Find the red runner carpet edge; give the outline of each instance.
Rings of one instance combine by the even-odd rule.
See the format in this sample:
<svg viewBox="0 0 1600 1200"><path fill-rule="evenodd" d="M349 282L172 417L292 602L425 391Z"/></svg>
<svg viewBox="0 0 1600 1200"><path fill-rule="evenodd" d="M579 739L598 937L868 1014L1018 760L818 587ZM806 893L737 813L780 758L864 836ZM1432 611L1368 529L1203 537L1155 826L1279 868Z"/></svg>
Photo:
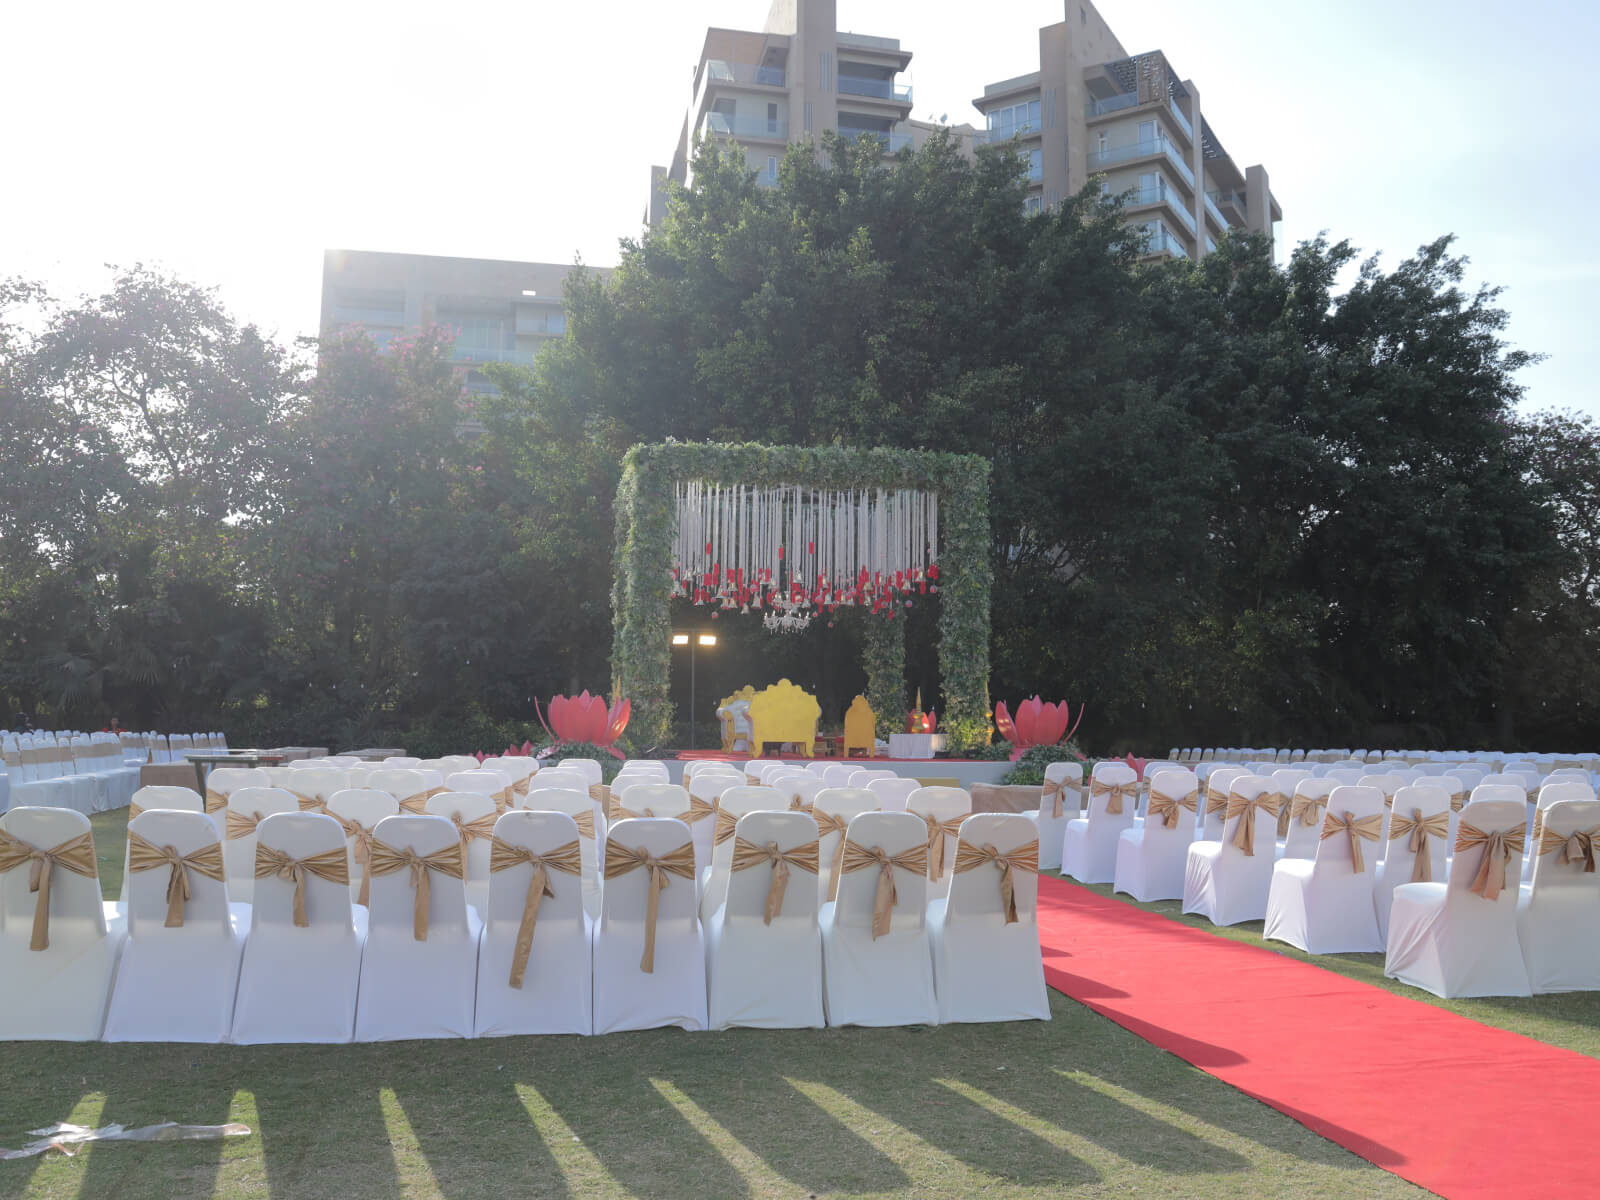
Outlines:
<svg viewBox="0 0 1600 1200"><path fill-rule="evenodd" d="M1600 1095L1600 1060L1536 1041L1248 944L1229 940L1100 895L1061 878L1040 875L1038 917L1046 980L1055 989L1392 1173L1453 1200L1594 1197L1600 1192L1594 1173L1573 1156Z"/></svg>

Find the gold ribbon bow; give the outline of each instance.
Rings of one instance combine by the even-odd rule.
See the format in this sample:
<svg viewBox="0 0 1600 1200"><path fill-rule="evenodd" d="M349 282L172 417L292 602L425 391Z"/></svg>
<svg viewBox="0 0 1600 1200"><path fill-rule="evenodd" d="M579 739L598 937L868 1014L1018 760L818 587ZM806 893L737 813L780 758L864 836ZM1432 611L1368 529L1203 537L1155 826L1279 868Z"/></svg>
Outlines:
<svg viewBox="0 0 1600 1200"><path fill-rule="evenodd" d="M1147 819L1159 818L1166 828L1174 828L1178 825L1180 808L1185 808L1192 812L1198 811L1199 792L1198 787L1181 797L1172 797L1152 788L1149 797ZM958 859L957 870L961 870L958 850Z"/></svg>
<svg viewBox="0 0 1600 1200"><path fill-rule="evenodd" d="M1035 838L1002 855L992 844L985 843L981 846L974 846L964 840L958 843L954 872L959 874L976 869L986 864L993 864L999 872L1000 888L1006 924L1019 921L1015 902L1013 872L1017 869L1037 874L1039 843Z"/></svg>
<svg viewBox="0 0 1600 1200"><path fill-rule="evenodd" d="M229 809L226 814L225 837L229 840L237 840L256 834L259 823L267 815L257 811L245 812Z"/></svg>
<svg viewBox="0 0 1600 1200"><path fill-rule="evenodd" d="M326 802L318 795L307 795L285 788L296 799L302 811L315 811L327 815L327 809Z"/></svg>
<svg viewBox="0 0 1600 1200"><path fill-rule="evenodd" d="M844 849L845 835L848 825L848 818L835 815L813 807L812 814L817 823L819 831L819 841L833 833L839 834L831 860L830 869L830 883L828 901L836 899Z"/></svg>
<svg viewBox="0 0 1600 1200"><path fill-rule="evenodd" d="M596 836L595 815L592 809L578 814L570 814L578 828L581 837L593 840Z"/></svg>
<svg viewBox="0 0 1600 1200"><path fill-rule="evenodd" d="M1520 855L1524 847L1524 829L1520 827L1497 831L1484 831L1463 820L1459 822L1455 847L1456 852L1483 846L1483 855L1470 890L1488 900L1496 900L1506 885L1506 869L1514 854Z"/></svg>
<svg viewBox="0 0 1600 1200"><path fill-rule="evenodd" d="M205 792L205 810L208 814L226 809L228 798L227 794L218 792L208 787Z"/></svg>
<svg viewBox="0 0 1600 1200"><path fill-rule="evenodd" d="M1468 799L1468 794L1464 791L1459 791L1450 794L1449 800L1451 809L1457 812L1461 811Z"/></svg>
<svg viewBox="0 0 1600 1200"><path fill-rule="evenodd" d="M1361 846L1362 839L1375 842L1380 841L1384 814L1373 814L1356 819L1347 809L1340 817L1330 812L1325 815L1320 839L1325 840L1342 832L1348 837L1353 870L1358 874L1364 872L1364 858Z"/></svg>
<svg viewBox="0 0 1600 1200"><path fill-rule="evenodd" d="M41 952L49 947L48 928L52 875L58 866L84 877L97 879L97 867L91 830L87 831L48 849L41 849L0 829L0 873L6 873L24 864L29 863L29 892L37 894L29 949Z"/></svg>
<svg viewBox="0 0 1600 1200"><path fill-rule="evenodd" d="M428 800L437 795L444 793L447 789L443 787L434 787L397 800L401 811L417 815L426 815L426 804Z"/></svg>
<svg viewBox="0 0 1600 1200"><path fill-rule="evenodd" d="M1206 787L1205 795L1206 803L1205 812L1208 816L1215 813L1226 813L1229 798L1228 793L1220 791L1208 783Z"/></svg>
<svg viewBox="0 0 1600 1200"><path fill-rule="evenodd" d="M722 845L735 836L735 832L738 816L718 806L715 810L715 818L713 836L713 845L718 846Z"/></svg>
<svg viewBox="0 0 1600 1200"><path fill-rule="evenodd" d="M1433 837L1443 839L1448 835L1449 813L1442 811L1425 818L1421 814L1420 808L1413 808L1409 818L1397 813L1391 816L1389 831L1390 841L1409 835L1409 848L1415 858L1410 882L1432 882L1431 853L1428 838Z"/></svg>
<svg viewBox="0 0 1600 1200"><path fill-rule="evenodd" d="M410 872L410 885L414 890L413 935L415 941L425 941L428 933L431 892L431 872L437 872L455 879L465 879L464 852L459 841L427 855L419 855L411 847L395 847L373 837L370 854L369 875L387 875L407 868Z"/></svg>
<svg viewBox="0 0 1600 1200"><path fill-rule="evenodd" d="M513 782L512 787L514 794L519 797L525 797L529 794L532 776L530 774L519 779Z"/></svg>
<svg viewBox="0 0 1600 1200"><path fill-rule="evenodd" d="M471 840L488 840L492 838L495 823L501 813L497 812L489 813L469 821L463 821L459 813L449 813L449 818L456 827L464 862Z"/></svg>
<svg viewBox="0 0 1600 1200"><path fill-rule="evenodd" d="M1043 799L1052 802L1052 817L1058 819L1064 815L1063 796L1069 790L1077 792L1081 803L1082 791L1082 782L1070 782L1065 779L1046 779L1043 785Z"/></svg>
<svg viewBox="0 0 1600 1200"><path fill-rule="evenodd" d="M764 908L764 924L769 925L774 917L780 913L788 882L791 867L816 875L819 870L819 840L814 840L785 851L779 849L776 841L769 841L762 845L755 844L742 837L736 837L732 856L731 871L742 871L767 863L771 864L773 871Z"/></svg>
<svg viewBox="0 0 1600 1200"><path fill-rule="evenodd" d="M1270 794L1277 802L1277 837L1287 837L1292 813L1292 797L1281 792L1274 791Z"/></svg>
<svg viewBox="0 0 1600 1200"><path fill-rule="evenodd" d="M1316 827L1322 819L1323 813L1329 798L1325 795L1320 797L1296 796L1291 799L1289 806L1290 821L1299 819L1303 827L1312 828Z"/></svg>
<svg viewBox="0 0 1600 1200"><path fill-rule="evenodd" d="M359 821L330 813L341 825L351 844L351 855L354 861L363 867L362 880L357 903L363 906L369 906L371 874L371 857L373 828L362 825Z"/></svg>
<svg viewBox="0 0 1600 1200"><path fill-rule="evenodd" d="M937 880L943 877L945 862L945 844L946 836L958 837L961 824L971 813L962 813L942 821L930 814L916 814L924 820L928 830L927 851L927 870L929 880Z"/></svg>
<svg viewBox="0 0 1600 1200"><path fill-rule="evenodd" d="M762 782L761 777L747 772L745 777L748 785L753 786L761 786Z"/></svg>
<svg viewBox="0 0 1600 1200"><path fill-rule="evenodd" d="M880 847L863 847L847 838L843 842L842 871L847 873L876 866L879 870L874 900L872 931L873 940L889 932L893 908L897 903L897 892L894 877L894 868L898 867L919 874L927 870L927 847L920 844L892 857Z"/></svg>
<svg viewBox="0 0 1600 1200"><path fill-rule="evenodd" d="M496 804L496 815L500 815L514 807L515 799L514 784L509 784L504 788L490 796Z"/></svg>
<svg viewBox="0 0 1600 1200"><path fill-rule="evenodd" d="M1252 799L1246 799L1237 793L1230 793L1225 813L1227 819L1241 818L1237 823L1233 844L1249 857L1254 855L1254 837L1255 817L1257 810L1263 810L1276 817L1279 811L1278 804L1280 798L1273 792L1262 792Z"/></svg>
<svg viewBox="0 0 1600 1200"><path fill-rule="evenodd" d="M616 841L608 841L606 848L605 876L608 880L642 867L649 871L644 949L640 964L641 972L653 973L655 943L660 891L668 886L670 875L693 881L695 874L692 841L659 856L653 856L646 850L633 848Z"/></svg>
<svg viewBox="0 0 1600 1200"><path fill-rule="evenodd" d="M656 818L653 809L647 806L638 811L634 811L614 802L611 806L611 815L609 819L613 821L619 821L625 819Z"/></svg>
<svg viewBox="0 0 1600 1200"><path fill-rule="evenodd" d="M1567 835L1543 828L1535 831L1539 855L1548 854L1559 848L1562 852L1559 862L1564 865L1581 862L1583 873L1595 873L1596 867L1594 839L1600 835L1600 825L1587 830L1577 831Z"/></svg>
<svg viewBox="0 0 1600 1200"><path fill-rule="evenodd" d="M1122 815L1124 798L1136 799L1140 792L1140 787L1137 781L1111 784L1097 778L1091 785L1091 800L1103 796L1108 796L1105 811L1108 815Z"/></svg>
<svg viewBox="0 0 1600 1200"><path fill-rule="evenodd" d="M678 818L691 825L701 820L714 816L717 810L715 805L691 794L689 798L689 810Z"/></svg>
<svg viewBox="0 0 1600 1200"><path fill-rule="evenodd" d="M294 883L293 906L293 925L300 927L309 927L305 899L305 882L308 875L348 886L349 879L347 854L344 846L300 859L295 859L275 848L257 842L254 876L259 879L275 876Z"/></svg>
<svg viewBox="0 0 1600 1200"><path fill-rule="evenodd" d="M800 793L792 794L788 808L791 811L811 813L813 805L806 802Z"/></svg>
<svg viewBox="0 0 1600 1200"><path fill-rule="evenodd" d="M224 880L224 867L220 842L212 842L186 856L180 855L173 845L157 846L134 831L128 830L129 871L138 872L167 867L171 870L166 892L168 911L164 926L168 928L183 927L185 920L185 905L192 895L187 872L192 870L203 876L219 882Z"/></svg>
<svg viewBox="0 0 1600 1200"><path fill-rule="evenodd" d="M617 819L613 806L613 798L611 788L603 783L597 783L589 786L587 790L591 800L599 803L608 820L613 820Z"/></svg>
<svg viewBox="0 0 1600 1200"><path fill-rule="evenodd" d="M580 841L574 840L541 854L493 836L491 846L490 872L499 872L526 863L534 868L527 893L515 943L508 985L518 990L522 988L540 907L545 896L555 897L548 873L555 871L570 875L581 876L581 856Z"/></svg>

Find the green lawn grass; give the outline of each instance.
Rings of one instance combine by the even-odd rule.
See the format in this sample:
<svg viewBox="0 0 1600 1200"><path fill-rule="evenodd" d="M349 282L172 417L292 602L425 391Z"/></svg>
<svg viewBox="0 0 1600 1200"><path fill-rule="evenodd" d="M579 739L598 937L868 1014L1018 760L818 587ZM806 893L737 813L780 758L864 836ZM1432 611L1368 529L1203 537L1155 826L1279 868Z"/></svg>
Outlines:
<svg viewBox="0 0 1600 1200"><path fill-rule="evenodd" d="M818 1196L967 1197L1379 1197L1427 1195L1054 992L1051 1022L878 1030L760 1031L696 1034L665 1030L592 1038L515 1038L328 1048L10 1043L0 1100L0 1144L17 1145L27 1129L53 1122L245 1122L253 1134L224 1142L91 1146L77 1157L0 1163L0 1196L129 1200L177 1197L807 1197ZM1575 1047L1593 1034L1594 1007L1551 996L1495 1013L1495 1022ZM94 818L106 895L120 889L124 812ZM1354 955L1334 968L1357 975L1371 966Z"/></svg>

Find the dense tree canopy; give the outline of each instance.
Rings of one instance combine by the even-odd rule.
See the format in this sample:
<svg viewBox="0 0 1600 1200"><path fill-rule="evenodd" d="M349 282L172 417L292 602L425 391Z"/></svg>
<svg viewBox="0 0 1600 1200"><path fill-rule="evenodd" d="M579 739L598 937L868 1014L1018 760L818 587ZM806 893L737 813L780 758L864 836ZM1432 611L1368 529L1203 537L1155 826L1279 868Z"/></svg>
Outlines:
<svg viewBox="0 0 1600 1200"><path fill-rule="evenodd" d="M1042 216L1025 213L1023 171L1005 146L966 162L942 139L893 159L829 136L823 156L794 149L770 189L712 144L699 148L692 188L674 191L665 223L630 242L609 281L575 273L568 287L568 333L529 369L493 367L502 394L470 407L439 331L425 330L380 354L359 335L321 345L314 364L233 323L212 295L140 268L120 274L109 294L62 308L20 282L0 294L0 694L69 721L210 724L214 713L272 740L404 737L427 724L490 744L500 722L527 722L531 697L606 684L614 488L628 445L671 438L956 449L992 458L993 697L1063 696L1090 705L1082 736L1104 751L1200 741L1362 743L1593 740L1585 702L1600 601L1600 550L1592 517L1600 482L1600 431L1572 417L1518 418L1520 353L1507 348L1494 291L1467 292L1447 238L1388 268L1341 242L1303 243L1280 268L1261 239L1235 234L1199 263L1141 263L1139 237L1095 186ZM766 635L754 618L723 619L720 651L697 664L702 739L715 695L783 673L819 688L828 714L862 687L859 624L844 614L801 635ZM938 706L934 598L907 620L907 685Z"/></svg>

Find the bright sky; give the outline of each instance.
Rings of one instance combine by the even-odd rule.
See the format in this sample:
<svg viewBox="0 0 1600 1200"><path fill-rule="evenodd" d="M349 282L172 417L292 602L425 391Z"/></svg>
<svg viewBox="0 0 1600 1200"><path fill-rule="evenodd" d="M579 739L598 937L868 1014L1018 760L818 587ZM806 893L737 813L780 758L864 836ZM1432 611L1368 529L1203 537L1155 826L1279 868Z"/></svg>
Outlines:
<svg viewBox="0 0 1600 1200"><path fill-rule="evenodd" d="M323 248L337 247L614 265L619 237L638 233L652 163L666 162L684 113L705 26L761 28L768 0L623 0L587 5L456 0L455 4L287 0L265 5L94 0L75 4L14 4L6 15L9 177L0 198L0 272L40 279L65 298L104 284L104 264L155 263L212 286L236 314L287 337L316 332ZM1600 193L1600 159L1586 81L1600 33L1600 5L1583 0L1262 0L1099 0L1099 7L1130 52L1163 49L1181 74L1197 82L1208 121L1240 166L1263 162L1285 214L1280 234L1288 244L1326 230L1394 263L1440 233L1455 232L1475 280L1505 285L1513 342L1551 357L1523 375L1531 407L1578 407L1600 416L1592 309L1600 298L1600 233L1576 219ZM1037 69L1037 28L1064 18L1063 0L1009 0L992 8L940 1L838 0L840 28L898 39L913 52L914 116L978 122L970 103L986 82Z"/></svg>

